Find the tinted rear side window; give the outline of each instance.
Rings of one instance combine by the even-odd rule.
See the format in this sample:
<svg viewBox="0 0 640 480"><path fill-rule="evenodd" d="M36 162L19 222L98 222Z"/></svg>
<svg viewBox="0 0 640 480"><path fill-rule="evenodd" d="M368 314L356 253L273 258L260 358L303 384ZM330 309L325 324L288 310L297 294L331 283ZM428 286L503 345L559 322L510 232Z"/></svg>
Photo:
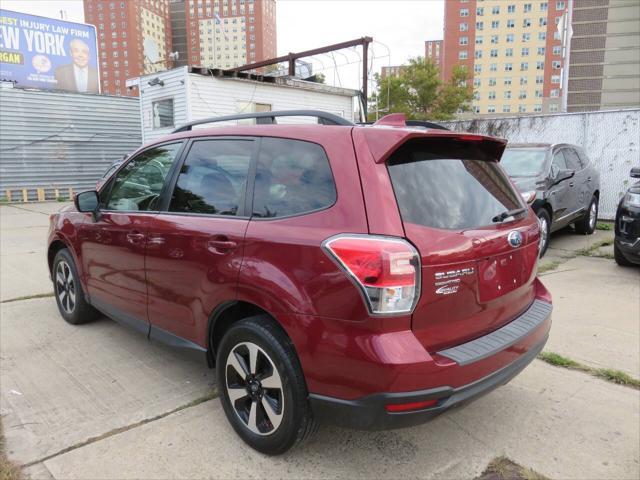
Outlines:
<svg viewBox="0 0 640 480"><path fill-rule="evenodd" d="M173 194L169 210L175 212L184 212L233 216L238 215L243 201L249 167L253 150L254 142L250 140L205 140L194 142L181 169Z"/></svg>
<svg viewBox="0 0 640 480"><path fill-rule="evenodd" d="M566 147L563 151L567 164L568 168L577 171L583 169L579 158L577 154L574 150Z"/></svg>
<svg viewBox="0 0 640 480"><path fill-rule="evenodd" d="M253 208L254 217L270 218L296 215L326 208L334 204L336 200L336 190L328 159L323 148L316 144L303 141L273 138L263 138L256 172Z"/></svg>
<svg viewBox="0 0 640 480"><path fill-rule="evenodd" d="M394 190L403 221L437 228L458 230L490 225L495 217L507 211L518 209L523 206L520 197L496 162L473 159L473 149L466 150L462 143L446 141L441 143L451 143L450 147L427 142L408 142L392 155L387 163ZM450 155L445 155L448 149Z"/></svg>

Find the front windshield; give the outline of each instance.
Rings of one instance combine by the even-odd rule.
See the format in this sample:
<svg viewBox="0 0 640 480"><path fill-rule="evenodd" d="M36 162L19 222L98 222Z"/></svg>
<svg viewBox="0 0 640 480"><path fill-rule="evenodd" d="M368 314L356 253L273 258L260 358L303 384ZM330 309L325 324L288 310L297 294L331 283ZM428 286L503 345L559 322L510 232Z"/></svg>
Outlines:
<svg viewBox="0 0 640 480"><path fill-rule="evenodd" d="M500 162L510 177L534 177L539 175L542 171L544 164L546 154L546 150L538 148L537 149L513 148L511 149L506 149L503 154Z"/></svg>

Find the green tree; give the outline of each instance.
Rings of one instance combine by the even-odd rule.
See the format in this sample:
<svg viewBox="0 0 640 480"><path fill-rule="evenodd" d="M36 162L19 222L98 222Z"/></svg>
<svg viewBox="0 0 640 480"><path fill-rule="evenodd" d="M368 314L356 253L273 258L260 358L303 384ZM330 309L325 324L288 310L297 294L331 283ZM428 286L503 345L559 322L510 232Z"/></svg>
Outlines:
<svg viewBox="0 0 640 480"><path fill-rule="evenodd" d="M408 119L427 120L446 120L454 118L456 111L468 111L473 97L473 89L465 83L469 77L465 68L458 66L454 68L451 78L444 83L440 78L439 68L430 60L426 60L422 57L410 59L409 64L405 66L397 77L389 76L383 79L376 74L377 89L374 96L369 99L369 119L375 119L376 107L386 113L404 113Z"/></svg>

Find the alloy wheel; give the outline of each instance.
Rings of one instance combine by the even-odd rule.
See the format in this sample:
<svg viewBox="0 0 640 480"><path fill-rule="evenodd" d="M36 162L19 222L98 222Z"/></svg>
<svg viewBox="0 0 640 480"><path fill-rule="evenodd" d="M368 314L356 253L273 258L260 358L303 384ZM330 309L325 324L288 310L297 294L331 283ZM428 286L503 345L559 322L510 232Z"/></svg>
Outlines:
<svg viewBox="0 0 640 480"><path fill-rule="evenodd" d="M549 233L548 232L549 229L547 220L543 217L539 217L540 233L540 253L544 252L545 248L548 238Z"/></svg>
<svg viewBox="0 0 640 480"><path fill-rule="evenodd" d="M229 400L233 409L242 422L252 433L263 436L272 434L276 431L282 422L284 410L284 395L281 377L272 360L266 352L256 344L249 342L242 342L233 347L228 355L225 370L225 385Z"/></svg>
<svg viewBox="0 0 640 480"><path fill-rule="evenodd" d="M591 204L589 214L589 227L592 231L594 229L597 219L597 205L595 201L594 200Z"/></svg>
<svg viewBox="0 0 640 480"><path fill-rule="evenodd" d="M57 264L56 271L56 294L63 310L68 314L72 314L74 310L76 302L76 298L75 281L69 264L66 261L62 260Z"/></svg>

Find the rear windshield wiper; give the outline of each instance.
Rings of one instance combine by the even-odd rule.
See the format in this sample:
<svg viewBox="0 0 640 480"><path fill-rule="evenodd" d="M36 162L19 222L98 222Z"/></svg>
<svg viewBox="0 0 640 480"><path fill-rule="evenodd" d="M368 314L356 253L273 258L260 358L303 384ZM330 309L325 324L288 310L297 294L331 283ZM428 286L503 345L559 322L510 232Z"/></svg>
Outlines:
<svg viewBox="0 0 640 480"><path fill-rule="evenodd" d="M524 212L527 210L524 208L516 208L518 209L514 209L503 212L499 214L492 218L492 222L496 223L501 222L502 222L506 219Z"/></svg>

